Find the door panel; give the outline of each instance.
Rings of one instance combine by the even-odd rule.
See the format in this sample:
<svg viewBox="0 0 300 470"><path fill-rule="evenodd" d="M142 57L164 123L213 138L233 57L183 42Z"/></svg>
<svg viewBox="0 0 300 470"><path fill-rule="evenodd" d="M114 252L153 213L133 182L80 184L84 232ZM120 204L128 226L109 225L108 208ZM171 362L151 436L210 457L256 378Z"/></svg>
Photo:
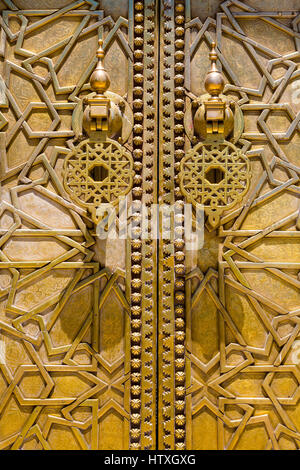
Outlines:
<svg viewBox="0 0 300 470"><path fill-rule="evenodd" d="M89 81L96 64L97 38L104 38L105 66L111 80L110 91L124 98L128 109L130 138L125 145L136 160L132 199L137 200L147 191L146 204L150 205L155 195L155 165L153 128L155 120L155 69L153 65L155 11L152 2L145 1L141 9L131 1L73 1L37 2L1 2L1 154L2 203L1 216L1 343L2 350L0 443L3 449L128 449L131 441L133 447L155 447L155 304L155 244L134 242L132 250L127 240L98 240L89 210L73 200L63 185L64 170L63 163L78 141L78 110L84 97L91 91ZM132 317L134 336L131 344L130 327ZM131 290L131 269L135 281ZM140 301L141 283L144 302ZM148 28L143 28L143 14ZM131 362L134 373L130 378ZM143 117L144 101L147 105ZM131 295L133 299L131 316Z"/></svg>
<svg viewBox="0 0 300 470"><path fill-rule="evenodd" d="M186 425L175 421L175 445L181 449L185 427L187 449L299 449L298 389L299 371L297 355L299 292L299 100L296 96L299 85L299 12L295 2L284 3L285 12L281 2L243 2L199 2L191 0L179 14L185 16L185 63L179 74L184 75L185 91L185 115L189 112L192 100L205 93L204 82L209 67L209 53L213 40L217 42L218 68L222 69L226 85L224 93L239 102L244 118L244 131L236 145L244 148L250 161L251 181L247 194L232 208L223 212L217 225L213 228L206 217L203 248L197 252L185 251L185 304L186 336L185 395ZM177 127L171 126L175 152L181 155L183 128L182 117L180 114ZM169 6L164 13L173 17L174 33L183 20ZM176 74L170 106L176 107L176 86L180 85L182 78ZM169 157L167 147L161 146L161 153L166 165ZM185 155L194 144L185 136ZM175 413L181 417L183 404L179 396L179 407L175 407ZM176 304L183 304L183 295L177 299L175 286L175 319L176 323ZM178 191L178 201L183 199L175 182L174 195ZM175 332L181 331L183 321ZM179 380L184 381L183 370ZM178 41L178 49L184 46ZM179 369L175 362L175 374ZM177 387L175 378L175 401ZM175 284L177 278L175 264Z"/></svg>
<svg viewBox="0 0 300 470"><path fill-rule="evenodd" d="M0 448L8 449L299 449L299 274L299 88L299 6L297 1L241 1L154 0L50 1L0 0L1 19L0 56L1 235L0 284ZM205 92L205 80L215 53L211 44L216 41L216 65L226 80L222 98L233 111L234 126L227 143L217 146L199 137L204 124L201 108L210 109ZM127 222L135 227L131 239L98 238L96 202L109 202L126 185L130 210ZM182 225L183 204L202 203L206 193L210 202L205 205L204 246L191 252ZM154 203L174 210L171 225L174 237L138 238L146 214L150 219ZM102 58L111 83L105 96L95 96L92 75ZM107 136L104 112L108 105L121 127ZM117 161L106 160L115 148L121 155ZM165 219L159 218L160 230L169 230ZM213 211L220 193L225 203ZM83 152L85 168L77 164ZM107 178L115 183L106 191ZM86 110L97 114L95 123ZM122 223L121 212L117 212L117 223Z"/></svg>

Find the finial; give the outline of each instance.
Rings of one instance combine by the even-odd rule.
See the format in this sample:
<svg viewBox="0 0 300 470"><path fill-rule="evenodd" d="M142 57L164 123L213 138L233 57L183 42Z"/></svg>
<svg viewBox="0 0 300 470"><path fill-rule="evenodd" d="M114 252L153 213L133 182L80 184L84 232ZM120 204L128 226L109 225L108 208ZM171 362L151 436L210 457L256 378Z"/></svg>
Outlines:
<svg viewBox="0 0 300 470"><path fill-rule="evenodd" d="M98 42L99 47L96 54L98 58L102 59L103 60L105 55L104 51L102 45L103 47L103 40L101 39L99 39Z"/></svg>
<svg viewBox="0 0 300 470"><path fill-rule="evenodd" d="M217 58L216 47L216 43L213 41L211 45L211 50L209 54L209 57L212 63L211 68L214 69L212 68L216 69L216 62Z"/></svg>
<svg viewBox="0 0 300 470"><path fill-rule="evenodd" d="M92 74L90 79L90 83L93 90L99 95L103 95L105 91L110 87L110 81L109 76L105 69L103 64L103 60L105 56L105 53L102 46L104 41L100 38L98 42L99 43L99 47L97 51L97 55L98 61L96 68Z"/></svg>
<svg viewBox="0 0 300 470"><path fill-rule="evenodd" d="M221 94L225 86L224 79L221 72L217 69L216 62L218 57L216 50L216 43L212 42L211 48L211 52L209 54L209 58L211 62L211 69L208 73L205 80L205 88L207 92L211 95L213 100L217 100L219 95Z"/></svg>

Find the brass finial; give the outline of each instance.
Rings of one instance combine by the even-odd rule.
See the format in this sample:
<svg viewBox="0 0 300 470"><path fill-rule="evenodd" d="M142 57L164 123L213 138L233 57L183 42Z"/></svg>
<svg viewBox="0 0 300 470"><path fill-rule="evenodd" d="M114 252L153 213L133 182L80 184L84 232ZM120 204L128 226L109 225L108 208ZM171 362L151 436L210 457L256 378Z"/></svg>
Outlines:
<svg viewBox="0 0 300 470"><path fill-rule="evenodd" d="M98 61L96 68L92 74L90 79L90 83L93 90L99 95L103 96L104 92L109 88L110 84L110 80L109 76L104 67L103 62L104 57L105 53L102 47L103 43L103 39L99 39L99 47L97 51L97 55Z"/></svg>
<svg viewBox="0 0 300 470"><path fill-rule="evenodd" d="M216 62L217 60L216 43L212 41L212 48L210 54L209 52L209 57L211 61L211 70L209 71L205 80L205 88L207 92L211 95L213 100L216 100L223 90L225 85L224 79L221 72L217 69Z"/></svg>

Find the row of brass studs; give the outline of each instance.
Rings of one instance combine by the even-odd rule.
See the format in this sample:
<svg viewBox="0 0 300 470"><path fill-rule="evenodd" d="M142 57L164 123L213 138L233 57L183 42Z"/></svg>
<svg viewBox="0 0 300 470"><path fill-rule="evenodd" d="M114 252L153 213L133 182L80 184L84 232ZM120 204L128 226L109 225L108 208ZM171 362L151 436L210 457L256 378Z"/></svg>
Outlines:
<svg viewBox="0 0 300 470"><path fill-rule="evenodd" d="M142 241L138 238L133 238L131 242L131 372L130 403L131 411L130 434L130 448L137 450L141 448L141 368L142 364L141 355L141 341L142 335L141 331L142 323L141 315L142 311L142 295L141 291L142 287ZM139 230L140 214L137 209L140 203L143 192L142 184L143 132L143 63L144 1L135 1L134 6L134 53L133 76L134 85L133 92L133 109L134 115L133 138L133 151L135 175L132 193L132 198L133 214L132 219L135 225L135 229L133 229L133 237L139 235Z"/></svg>
<svg viewBox="0 0 300 470"><path fill-rule="evenodd" d="M174 245L172 240L161 239L159 250L159 278L161 282L159 287L160 295L159 326L159 333L161 338L159 360L159 428L160 447L170 450L174 448L174 418L175 414L174 391L174 318L174 260L173 251ZM160 202L168 206L172 206L174 202L174 170L173 139L174 117L172 101L172 95L174 83L173 77L174 71L174 40L173 27L174 7L173 2L165 2L161 0L162 16L161 26L162 56L163 75L161 82L161 96L160 100L161 108L160 113L163 117L161 124L160 162L161 194ZM164 229L169 230L167 221Z"/></svg>
<svg viewBox="0 0 300 470"><path fill-rule="evenodd" d="M183 214L184 199L180 191L178 180L178 176L180 169L180 162L184 155L184 145L185 141L184 124L184 63L185 5L182 0L176 0L175 7L175 61L174 92L175 98L174 102L175 112L174 140L175 154L175 214L174 225L175 239L174 243L175 247L175 446L177 450L183 450L185 447L185 341L185 320L184 316L185 292L184 290L185 284L184 276L185 272L184 261L185 259L183 226L182 222Z"/></svg>
<svg viewBox="0 0 300 470"><path fill-rule="evenodd" d="M143 240L142 253L143 276L142 325L142 375L143 379L142 386L141 443L142 449L154 449L156 438L156 355L156 269L156 241L149 238ZM155 33L155 16L157 5L156 0L144 0L144 103L145 107L144 114L143 172L143 199L149 219L151 215L151 208L155 198L156 188L153 182L156 182L156 143L155 126L157 113L155 87L156 89L156 72L155 68L157 53Z"/></svg>

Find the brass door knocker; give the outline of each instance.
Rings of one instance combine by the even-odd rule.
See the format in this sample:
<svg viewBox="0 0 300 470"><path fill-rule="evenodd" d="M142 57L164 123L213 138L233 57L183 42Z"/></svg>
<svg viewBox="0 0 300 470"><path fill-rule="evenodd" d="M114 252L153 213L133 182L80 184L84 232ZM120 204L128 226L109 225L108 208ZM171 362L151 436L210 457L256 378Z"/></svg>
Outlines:
<svg viewBox="0 0 300 470"><path fill-rule="evenodd" d="M217 226L221 215L223 211L229 209L239 202L248 190L251 175L249 160L237 144L244 129L243 115L241 110L236 102L222 93L225 86L224 78L216 65L217 57L216 44L212 42L212 49L210 53L211 69L208 73L205 82L205 86L207 93L194 100L191 108L185 119L185 126L187 134L193 145L181 161L179 178L181 191L192 205L198 204L203 205L209 223L213 228Z"/></svg>
<svg viewBox="0 0 300 470"><path fill-rule="evenodd" d="M118 95L107 91L110 85L110 80L108 74L103 65L104 53L102 46L103 42L99 39L99 48L97 52L98 62L96 68L90 77L90 84L94 92L88 95L80 102L73 115L73 126L76 137L80 142L67 155L64 162L64 187L72 199L79 205L88 209L91 213L92 219L97 225L99 221L95 212L101 203L110 204L117 206L120 197L128 194L132 187L134 174L133 167L133 160L130 152L122 144L127 140L132 128L132 122L131 111L127 103Z"/></svg>

